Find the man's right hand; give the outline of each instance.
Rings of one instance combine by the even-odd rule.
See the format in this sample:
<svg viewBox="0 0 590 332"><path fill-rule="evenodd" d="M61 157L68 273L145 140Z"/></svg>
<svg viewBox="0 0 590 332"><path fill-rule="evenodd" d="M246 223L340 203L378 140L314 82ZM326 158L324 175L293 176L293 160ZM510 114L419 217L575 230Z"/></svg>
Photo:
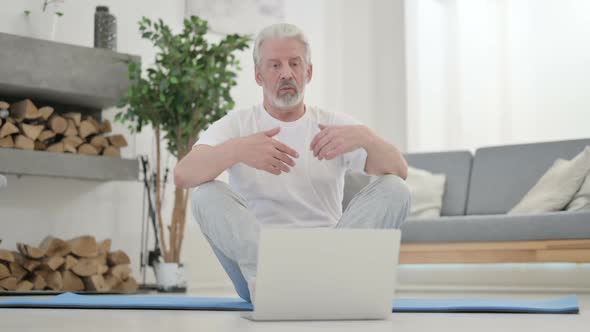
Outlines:
<svg viewBox="0 0 590 332"><path fill-rule="evenodd" d="M280 127L275 128L267 131L261 132L248 136L237 138L238 142L237 147L237 157L239 162L242 162L251 167L277 175L279 175L283 172L289 172L291 167L295 166L295 162L291 157L296 158L300 157L294 149L272 138L280 132Z"/></svg>

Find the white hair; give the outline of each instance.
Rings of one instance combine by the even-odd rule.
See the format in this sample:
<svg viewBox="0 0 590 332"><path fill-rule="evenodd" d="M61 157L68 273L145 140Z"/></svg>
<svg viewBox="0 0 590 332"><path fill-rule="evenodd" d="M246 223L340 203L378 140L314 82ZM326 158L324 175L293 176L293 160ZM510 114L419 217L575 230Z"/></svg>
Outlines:
<svg viewBox="0 0 590 332"><path fill-rule="evenodd" d="M261 60L260 48L263 42L268 39L295 38L303 44L305 49L305 57L304 61L309 65L311 64L311 52L308 40L302 31L295 25L284 23L280 23L271 25L261 30L255 40L253 52L253 57L255 65L258 66Z"/></svg>

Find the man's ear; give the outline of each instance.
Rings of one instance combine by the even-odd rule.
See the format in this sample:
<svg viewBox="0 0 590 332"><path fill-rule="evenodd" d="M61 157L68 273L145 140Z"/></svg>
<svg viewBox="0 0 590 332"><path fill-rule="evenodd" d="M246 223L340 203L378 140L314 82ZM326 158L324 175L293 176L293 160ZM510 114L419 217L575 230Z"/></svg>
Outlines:
<svg viewBox="0 0 590 332"><path fill-rule="evenodd" d="M310 64L307 69L307 82L309 83L311 81L313 73L313 66L314 65Z"/></svg>
<svg viewBox="0 0 590 332"><path fill-rule="evenodd" d="M262 76L258 68L259 67L255 65L255 79L258 85L261 86L262 86Z"/></svg>

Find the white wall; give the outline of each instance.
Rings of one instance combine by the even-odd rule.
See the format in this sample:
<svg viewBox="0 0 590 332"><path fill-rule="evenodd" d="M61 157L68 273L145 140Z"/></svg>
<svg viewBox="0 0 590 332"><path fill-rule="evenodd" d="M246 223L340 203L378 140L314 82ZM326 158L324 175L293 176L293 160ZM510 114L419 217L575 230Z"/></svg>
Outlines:
<svg viewBox="0 0 590 332"><path fill-rule="evenodd" d="M562 1L540 0L534 1L529 0L506 4L507 46L510 57L509 70L511 109L511 124L510 141L534 141L590 137L590 96L588 89L590 82L590 2L583 0L566 0Z"/></svg>
<svg viewBox="0 0 590 332"><path fill-rule="evenodd" d="M408 103L408 146L411 151L462 149L475 149L481 146L579 138L588 138L588 124L590 120L590 97L587 92L590 81L590 44L586 42L590 31L590 2L583 0L525 0L521 1L499 0L418 0L407 1Z"/></svg>
<svg viewBox="0 0 590 332"><path fill-rule="evenodd" d="M296 24L304 30L310 39L314 69L314 76L306 92L306 102L329 110L347 113L359 119L401 148L405 149L405 117L403 39L403 1L323 0L286 0L285 5L285 21ZM113 247L128 251L136 268L139 260L141 211L143 189L140 183L118 182L97 182L49 178L8 176L9 188L0 192L0 235L3 239L2 247L14 248L16 242L29 242L34 244L50 233L66 238L85 233L96 235L99 239L108 237L113 239ZM175 30L179 29L185 14L185 1L132 0L122 1L64 1L63 13L56 35L56 41L92 47L93 43L93 14L96 5L107 5L118 20L118 51L141 55L144 65L153 62L154 50L149 43L141 39L137 31L137 21L142 17L161 18ZM189 271L190 287L202 287L216 285L228 286L229 281L200 232L195 222L190 218L187 226L183 257ZM247 107L261 102L262 94L254 79L251 49L239 54L243 70L239 73L238 85L232 92L238 108ZM26 34L27 28L22 16L24 9L39 2L33 0L21 1L0 0L0 31L15 34ZM131 136L123 125L115 124L114 130L128 136L131 145L123 151L124 157L132 158L140 154L154 154L154 138L147 128L140 134ZM173 185L169 185L166 195L171 199L166 202L164 218L169 220ZM117 110L110 109L104 112L105 118L112 118ZM172 168L176 160L165 155L164 159ZM211 40L220 39L215 35L210 35Z"/></svg>
<svg viewBox="0 0 590 332"><path fill-rule="evenodd" d="M403 151L407 151L407 83L406 66L405 1L399 0L391 1L370 1L371 7L371 30L373 55L368 62L373 64L371 72L375 76L369 80L374 82L374 97L375 103L370 111L374 118L372 124L373 128L384 138L390 142L395 144Z"/></svg>

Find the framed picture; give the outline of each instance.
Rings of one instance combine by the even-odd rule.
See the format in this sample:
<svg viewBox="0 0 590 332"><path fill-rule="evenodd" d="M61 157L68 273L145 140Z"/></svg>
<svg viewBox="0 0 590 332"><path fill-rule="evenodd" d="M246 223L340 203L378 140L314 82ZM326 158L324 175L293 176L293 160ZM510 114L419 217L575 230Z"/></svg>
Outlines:
<svg viewBox="0 0 590 332"><path fill-rule="evenodd" d="M222 35L235 33L255 35L259 30L268 25L284 21L285 17L285 5L284 0L186 0L187 16L196 15L208 21L211 32Z"/></svg>

